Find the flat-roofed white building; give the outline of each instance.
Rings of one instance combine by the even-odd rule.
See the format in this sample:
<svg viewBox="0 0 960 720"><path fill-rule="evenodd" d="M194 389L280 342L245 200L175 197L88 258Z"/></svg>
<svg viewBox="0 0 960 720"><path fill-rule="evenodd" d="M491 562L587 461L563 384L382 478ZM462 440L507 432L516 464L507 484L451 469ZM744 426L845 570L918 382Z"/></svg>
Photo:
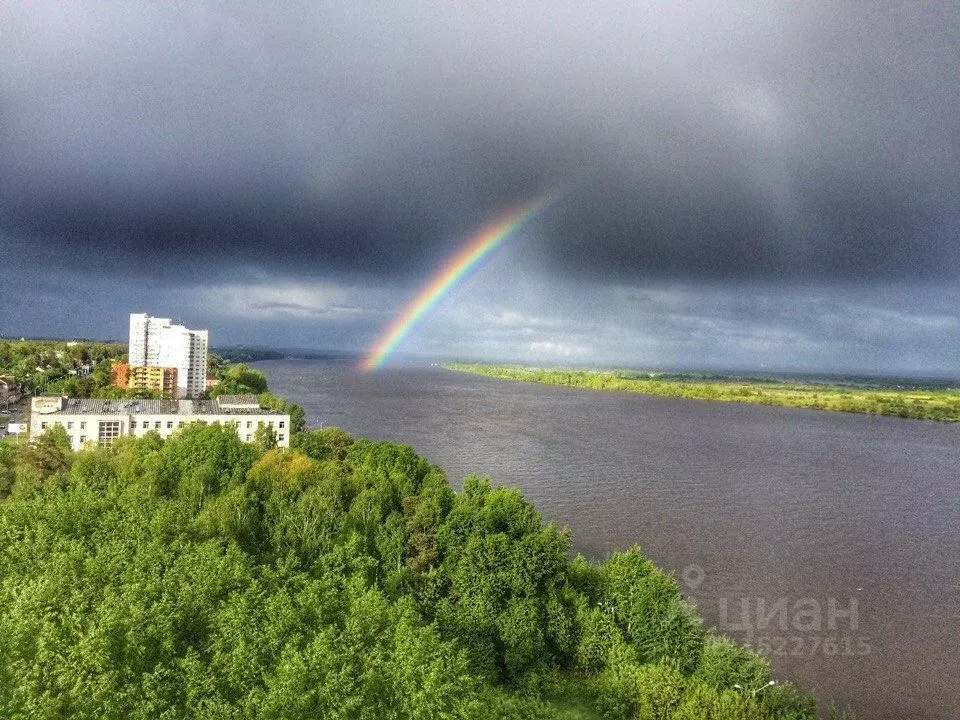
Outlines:
<svg viewBox="0 0 960 720"><path fill-rule="evenodd" d="M89 443L107 445L118 437L131 436L140 437L151 431L157 432L164 439L186 425L194 423L233 425L240 439L246 442L253 441L258 427L269 426L275 431L278 447L289 447L290 431L290 414L260 406L257 396L248 395L234 396L225 395L212 400L87 399L43 396L33 398L30 425L30 438L34 439L56 425L61 425L66 431L75 450Z"/></svg>
<svg viewBox="0 0 960 720"><path fill-rule="evenodd" d="M177 396L183 398L193 398L203 393L206 389L208 330L192 330L180 324L175 324L168 318L157 318L144 313L130 314L130 327L128 353L128 364L132 366L161 366L177 368Z"/></svg>

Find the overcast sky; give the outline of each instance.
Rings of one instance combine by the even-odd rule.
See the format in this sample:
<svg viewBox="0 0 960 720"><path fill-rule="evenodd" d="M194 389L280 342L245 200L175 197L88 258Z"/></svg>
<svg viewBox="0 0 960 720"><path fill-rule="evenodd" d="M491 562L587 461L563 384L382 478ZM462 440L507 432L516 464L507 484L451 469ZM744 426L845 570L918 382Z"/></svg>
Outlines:
<svg viewBox="0 0 960 720"><path fill-rule="evenodd" d="M124 337L130 311L177 317L191 327L209 328L214 346L240 343L359 351L369 346L410 297L466 238L507 209L553 189L563 194L510 238L410 333L400 350L414 355L637 366L794 369L960 375L960 7L953 3L834 3L405 2L157 3L7 2L0 13L0 335Z"/></svg>

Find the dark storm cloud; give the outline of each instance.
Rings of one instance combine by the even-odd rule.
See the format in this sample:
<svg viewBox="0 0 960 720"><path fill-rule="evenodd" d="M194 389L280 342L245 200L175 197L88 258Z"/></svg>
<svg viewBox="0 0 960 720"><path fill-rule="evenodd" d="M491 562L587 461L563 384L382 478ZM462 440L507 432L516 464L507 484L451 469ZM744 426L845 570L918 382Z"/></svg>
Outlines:
<svg viewBox="0 0 960 720"><path fill-rule="evenodd" d="M556 2L508 4L359 3L264 6L10 3L1 13L5 39L0 48L0 231L17 258L92 272L152 273L168 282L188 282L205 273L279 272L285 275L419 276L468 233L503 208L567 181L577 186L541 218L534 255L547 268L568 277L857 281L957 278L960 175L959 10L947 4L778 5L650 4Z"/></svg>
<svg viewBox="0 0 960 720"><path fill-rule="evenodd" d="M206 188L191 194L172 193L156 198L115 195L109 198L88 198L78 194L64 199L38 195L33 203L18 205L9 213L27 254L38 251L33 238L56 244L56 253L47 260L90 273L139 272L146 266L162 277L191 281L215 272L228 273L238 266L259 266L299 274L323 267L341 270L360 270L374 274L395 272L398 266L422 260L419 237L436 237L435 221L410 203L405 214L392 213L372 191L363 203L353 202L310 205L293 195L245 193L225 198Z"/></svg>
<svg viewBox="0 0 960 720"><path fill-rule="evenodd" d="M678 278L714 281L785 280L793 282L954 279L960 275L956 225L942 206L925 196L922 188L908 180L892 180L884 188L881 181L848 172L837 178L823 173L813 182L808 177L796 183L791 208L766 201L761 192L726 171L716 171L707 179L686 179L677 184L648 179L643 172L632 178L620 174L598 179L594 187L582 192L576 206L558 206L544 222L551 243L551 266L610 280Z"/></svg>

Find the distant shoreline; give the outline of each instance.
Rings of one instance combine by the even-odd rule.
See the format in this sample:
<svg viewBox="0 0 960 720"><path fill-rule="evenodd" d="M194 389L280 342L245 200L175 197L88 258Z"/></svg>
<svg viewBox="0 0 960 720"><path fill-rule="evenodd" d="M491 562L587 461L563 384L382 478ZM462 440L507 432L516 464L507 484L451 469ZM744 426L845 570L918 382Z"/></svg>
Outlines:
<svg viewBox="0 0 960 720"><path fill-rule="evenodd" d="M960 388L879 388L805 382L733 378L674 373L646 373L630 370L580 370L472 363L443 363L445 369L510 380L606 391L632 392L662 396L834 411L952 422L960 421Z"/></svg>

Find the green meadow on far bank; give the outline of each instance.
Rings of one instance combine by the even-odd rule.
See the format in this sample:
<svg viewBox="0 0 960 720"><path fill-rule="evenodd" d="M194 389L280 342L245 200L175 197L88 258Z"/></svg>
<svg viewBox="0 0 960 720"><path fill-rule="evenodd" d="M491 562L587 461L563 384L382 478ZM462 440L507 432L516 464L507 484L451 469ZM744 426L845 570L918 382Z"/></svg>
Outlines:
<svg viewBox="0 0 960 720"><path fill-rule="evenodd" d="M649 373L626 370L595 370L548 368L470 363L448 363L443 366L447 369L512 380L608 391L622 391L674 397L874 414L943 421L960 421L960 388L915 387L899 388L850 386L797 381L780 381L773 379L747 379L687 374Z"/></svg>

